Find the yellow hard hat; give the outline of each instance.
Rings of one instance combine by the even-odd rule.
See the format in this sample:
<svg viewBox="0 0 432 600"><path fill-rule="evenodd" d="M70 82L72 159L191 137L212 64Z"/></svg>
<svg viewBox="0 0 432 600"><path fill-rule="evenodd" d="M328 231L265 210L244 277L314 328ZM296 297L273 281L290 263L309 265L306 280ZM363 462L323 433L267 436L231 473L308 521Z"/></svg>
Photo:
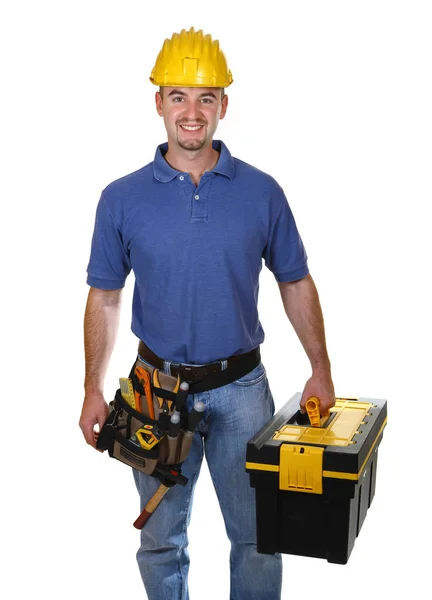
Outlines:
<svg viewBox="0 0 432 600"><path fill-rule="evenodd" d="M231 72L228 68L224 53L220 50L218 40L213 40L209 34L204 35L202 29L196 32L192 27L188 32L184 29L179 33L174 33L171 39L166 39L158 56L150 77L152 83L159 86L180 87L228 87L233 81Z"/></svg>

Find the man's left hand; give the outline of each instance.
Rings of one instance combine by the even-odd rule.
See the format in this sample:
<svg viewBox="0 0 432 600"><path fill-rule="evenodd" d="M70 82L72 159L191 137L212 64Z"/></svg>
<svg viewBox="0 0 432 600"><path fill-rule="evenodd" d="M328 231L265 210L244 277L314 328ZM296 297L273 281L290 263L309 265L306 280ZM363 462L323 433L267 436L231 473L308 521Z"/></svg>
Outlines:
<svg viewBox="0 0 432 600"><path fill-rule="evenodd" d="M300 404L301 412L305 412L305 404L307 400L313 396L319 399L320 405L320 412L321 416L327 416L329 413L329 409L335 405L335 396L334 387L331 376L329 372L318 372L313 374L306 384L303 392Z"/></svg>

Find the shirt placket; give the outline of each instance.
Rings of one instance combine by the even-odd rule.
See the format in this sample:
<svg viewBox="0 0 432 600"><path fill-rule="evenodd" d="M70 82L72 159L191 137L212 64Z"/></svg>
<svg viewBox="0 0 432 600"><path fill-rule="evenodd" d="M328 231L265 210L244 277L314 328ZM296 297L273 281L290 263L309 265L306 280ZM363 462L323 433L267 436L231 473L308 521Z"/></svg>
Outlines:
<svg viewBox="0 0 432 600"><path fill-rule="evenodd" d="M203 175L197 187L195 187L189 175L185 173L178 176L177 178L177 182L185 194L191 201L191 221L208 221L208 200L211 176L207 175Z"/></svg>

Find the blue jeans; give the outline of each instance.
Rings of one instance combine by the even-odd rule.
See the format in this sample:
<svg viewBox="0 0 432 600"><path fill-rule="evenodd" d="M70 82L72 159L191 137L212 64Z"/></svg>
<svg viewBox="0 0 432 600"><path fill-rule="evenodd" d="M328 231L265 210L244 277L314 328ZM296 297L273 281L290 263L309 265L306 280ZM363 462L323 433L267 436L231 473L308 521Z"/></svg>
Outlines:
<svg viewBox="0 0 432 600"><path fill-rule="evenodd" d="M255 491L249 485L249 476L245 471L247 441L274 415L274 404L264 367L261 362L256 368L233 383L205 392L189 395L187 399L188 411L200 400L207 406L203 418L196 431L190 452L183 464L182 473L190 480L186 487L176 486L169 490L154 513L141 531L141 546L137 553L137 560L149 600L189 600L188 583L189 562L187 529L190 519L194 489L199 473L204 453L223 516L227 535L231 543L230 564L231 585L230 600L279 600L281 595L282 573L282 560L280 554L270 555L258 554L256 547ZM134 470L134 477L141 500L141 511L160 485L156 479Z"/></svg>

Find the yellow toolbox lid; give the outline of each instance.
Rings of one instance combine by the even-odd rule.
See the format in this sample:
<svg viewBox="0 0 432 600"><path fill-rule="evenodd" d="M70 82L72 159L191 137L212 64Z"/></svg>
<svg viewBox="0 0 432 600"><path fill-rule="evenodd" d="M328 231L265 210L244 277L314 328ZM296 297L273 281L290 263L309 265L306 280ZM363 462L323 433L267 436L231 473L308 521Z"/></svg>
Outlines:
<svg viewBox="0 0 432 600"><path fill-rule="evenodd" d="M279 474L279 489L319 494L323 494L323 478L346 480L355 483L359 480L372 453L378 444L387 421L386 401L361 398L337 398L328 418L322 418L319 427L313 427L309 424L300 426L295 420L302 394L296 394L288 402L248 443L246 468L247 472L273 472Z"/></svg>

